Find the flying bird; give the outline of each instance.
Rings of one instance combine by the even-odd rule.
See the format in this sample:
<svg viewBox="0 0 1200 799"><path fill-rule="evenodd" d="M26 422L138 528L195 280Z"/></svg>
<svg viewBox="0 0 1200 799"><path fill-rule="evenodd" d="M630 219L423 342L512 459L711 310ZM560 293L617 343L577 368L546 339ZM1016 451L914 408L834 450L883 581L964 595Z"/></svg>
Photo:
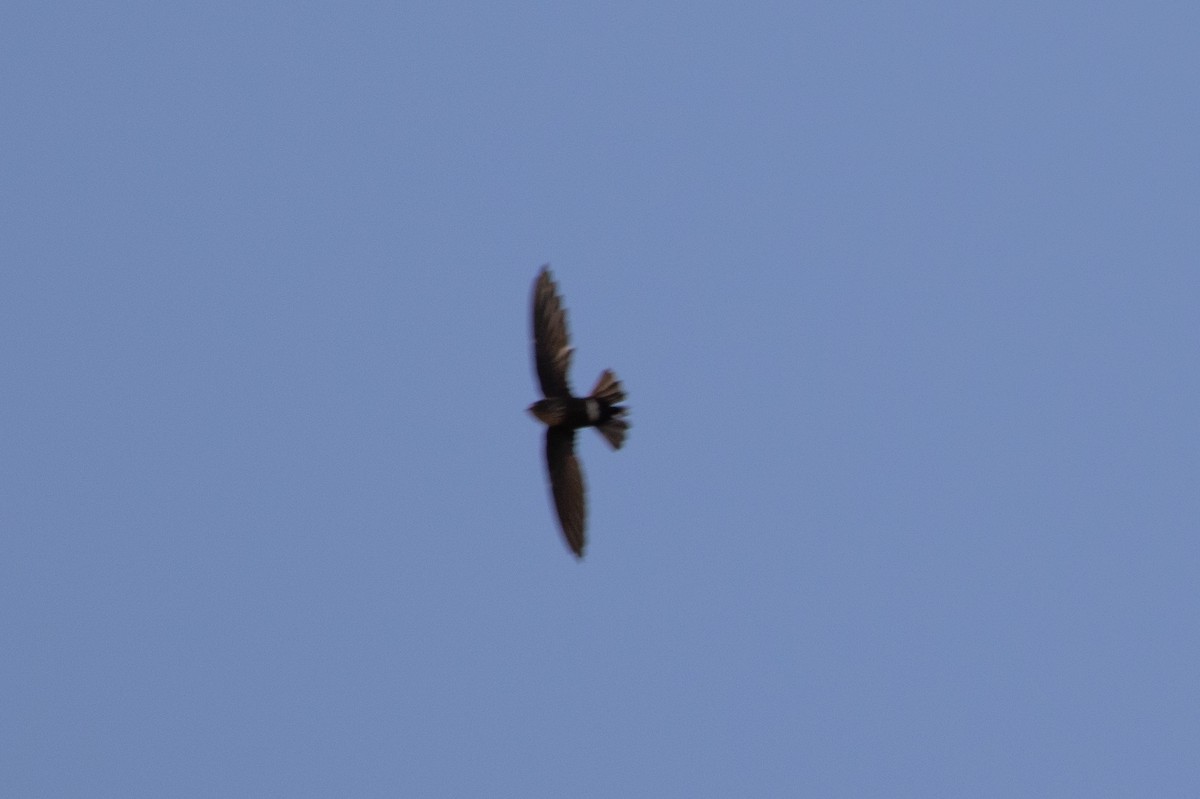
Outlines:
<svg viewBox="0 0 1200 799"><path fill-rule="evenodd" d="M628 409L618 404L625 399L625 392L615 374L607 369L602 372L588 397L574 397L569 384L568 375L573 348L569 344L565 310L548 266L543 266L533 286L532 311L533 348L537 375L544 398L531 405L527 410L546 425L545 456L555 506L566 542L577 558L582 558L585 544L586 508L584 481L579 461L575 453L575 430L584 427L595 427L614 450L622 447L629 425L624 417Z"/></svg>

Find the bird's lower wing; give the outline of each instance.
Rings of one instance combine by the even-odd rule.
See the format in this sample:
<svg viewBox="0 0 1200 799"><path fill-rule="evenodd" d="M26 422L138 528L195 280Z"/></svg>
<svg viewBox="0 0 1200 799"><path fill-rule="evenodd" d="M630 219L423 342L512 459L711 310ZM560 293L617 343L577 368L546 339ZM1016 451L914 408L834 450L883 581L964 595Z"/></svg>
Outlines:
<svg viewBox="0 0 1200 799"><path fill-rule="evenodd" d="M580 465L574 451L575 430L551 426L546 432L546 459L554 500L562 531L568 545L577 557L582 557L585 544L585 531L586 509L584 481Z"/></svg>

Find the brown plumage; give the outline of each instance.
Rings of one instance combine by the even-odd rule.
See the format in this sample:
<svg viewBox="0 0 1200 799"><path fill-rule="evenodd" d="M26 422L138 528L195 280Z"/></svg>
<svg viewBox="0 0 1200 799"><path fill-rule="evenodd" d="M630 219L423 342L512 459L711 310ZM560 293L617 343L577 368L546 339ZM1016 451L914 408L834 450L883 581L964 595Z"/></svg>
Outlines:
<svg viewBox="0 0 1200 799"><path fill-rule="evenodd" d="M620 449L630 424L623 418L628 409L618 404L626 398L622 386L611 369L603 371L589 396L581 398L572 396L568 378L572 352L566 322L566 313L548 267L543 267L534 285L532 322L535 366L544 398L530 406L529 411L547 426L545 455L555 506L566 542L577 557L582 557L586 541L586 510L585 487L581 468L574 450L575 430L582 427L595 426L612 448Z"/></svg>

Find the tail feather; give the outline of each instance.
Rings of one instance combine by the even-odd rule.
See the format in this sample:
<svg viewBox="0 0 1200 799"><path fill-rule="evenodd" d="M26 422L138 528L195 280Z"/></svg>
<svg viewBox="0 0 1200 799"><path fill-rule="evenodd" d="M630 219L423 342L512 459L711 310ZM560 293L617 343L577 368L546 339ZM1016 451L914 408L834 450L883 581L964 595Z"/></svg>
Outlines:
<svg viewBox="0 0 1200 799"><path fill-rule="evenodd" d="M613 415L596 427L613 449L619 449L623 443L630 425L623 417L629 409L617 404L623 401L626 395L620 382L611 370L605 370L599 377L591 393L592 397L605 403Z"/></svg>
<svg viewBox="0 0 1200 799"><path fill-rule="evenodd" d="M605 369L599 377L590 395L611 405L617 404L625 399L625 394L622 385L612 370Z"/></svg>
<svg viewBox="0 0 1200 799"><path fill-rule="evenodd" d="M623 443L630 425L626 420L615 415L614 417L599 425L597 429L613 449L619 449ZM621 407L620 412L624 413L625 409Z"/></svg>

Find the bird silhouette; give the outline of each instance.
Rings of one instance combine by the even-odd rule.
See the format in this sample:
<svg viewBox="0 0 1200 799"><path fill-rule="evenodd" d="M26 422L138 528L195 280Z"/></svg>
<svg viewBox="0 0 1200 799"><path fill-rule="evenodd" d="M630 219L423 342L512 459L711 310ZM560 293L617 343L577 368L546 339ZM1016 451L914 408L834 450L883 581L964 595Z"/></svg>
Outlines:
<svg viewBox="0 0 1200 799"><path fill-rule="evenodd" d="M567 544L578 558L582 558L586 542L586 509L585 486L581 467L575 452L575 430L594 426L614 450L622 446L630 425L624 417L629 409L619 404L626 398L622 385L611 370L603 370L589 396L576 398L571 391L568 376L573 349L570 345L565 310L548 266L543 266L534 284L532 303L533 350L537 375L544 398L531 405L527 410L546 425L545 456L553 498L562 531Z"/></svg>

